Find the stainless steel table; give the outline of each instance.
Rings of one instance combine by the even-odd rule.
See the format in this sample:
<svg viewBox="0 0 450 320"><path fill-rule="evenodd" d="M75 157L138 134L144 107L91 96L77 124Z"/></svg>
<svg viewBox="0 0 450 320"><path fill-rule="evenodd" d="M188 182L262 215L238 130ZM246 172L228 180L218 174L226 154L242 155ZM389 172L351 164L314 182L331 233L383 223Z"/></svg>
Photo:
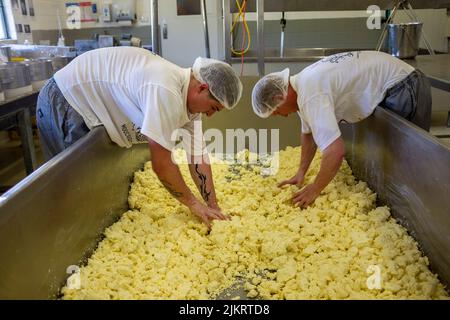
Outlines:
<svg viewBox="0 0 450 320"><path fill-rule="evenodd" d="M0 103L0 130L6 130L17 126L19 129L24 160L27 174L31 174L37 165L36 160L35 146L34 146L32 129L31 116L35 111L39 91L33 91L32 93L14 98Z"/></svg>
<svg viewBox="0 0 450 320"><path fill-rule="evenodd" d="M420 70L427 75L429 79L431 84L434 88L450 92L450 54L439 54L434 56L428 55L418 56L414 59L409 59L403 60L412 66ZM447 122L447 126L450 127L450 110L449 112Z"/></svg>

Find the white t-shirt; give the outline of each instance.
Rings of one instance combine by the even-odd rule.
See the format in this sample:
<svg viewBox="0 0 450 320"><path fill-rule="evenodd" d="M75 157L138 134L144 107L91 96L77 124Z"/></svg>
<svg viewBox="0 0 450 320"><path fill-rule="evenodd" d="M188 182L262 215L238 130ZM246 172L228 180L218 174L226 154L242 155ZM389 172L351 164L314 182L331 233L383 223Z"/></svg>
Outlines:
<svg viewBox="0 0 450 320"><path fill-rule="evenodd" d="M415 69L406 63L383 52L369 51L359 51L336 54L325 58L309 66L296 75L290 78L290 83L297 94L298 113L302 121L302 133L312 133L315 142L320 150L324 150L341 135L338 125L341 121L352 123L362 120L369 116L384 98L387 90L408 76Z"/></svg>
<svg viewBox="0 0 450 320"><path fill-rule="evenodd" d="M176 145L172 135L177 129L182 128L191 133L191 139L199 140L192 144L203 149L194 151L203 153L204 149L203 135L201 131L201 114L189 114L187 107L187 93L191 72L191 68L182 68L144 49L132 47L116 47L99 49L87 52L78 57L54 75L55 81L68 102L83 118L86 124L90 129L95 126L104 125L112 141L123 147L130 147L135 143L146 142L145 135L170 151ZM199 121L200 134L193 135L194 121Z"/></svg>

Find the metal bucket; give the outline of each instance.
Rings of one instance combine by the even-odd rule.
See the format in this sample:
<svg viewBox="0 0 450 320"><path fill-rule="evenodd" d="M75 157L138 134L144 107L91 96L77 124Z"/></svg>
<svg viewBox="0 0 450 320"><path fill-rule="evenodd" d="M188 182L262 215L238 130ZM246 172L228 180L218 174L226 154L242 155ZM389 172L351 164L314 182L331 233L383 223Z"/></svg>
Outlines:
<svg viewBox="0 0 450 320"><path fill-rule="evenodd" d="M414 58L418 53L420 40L422 32L423 22L409 22L411 23L388 24L388 52L392 55L399 58Z"/></svg>

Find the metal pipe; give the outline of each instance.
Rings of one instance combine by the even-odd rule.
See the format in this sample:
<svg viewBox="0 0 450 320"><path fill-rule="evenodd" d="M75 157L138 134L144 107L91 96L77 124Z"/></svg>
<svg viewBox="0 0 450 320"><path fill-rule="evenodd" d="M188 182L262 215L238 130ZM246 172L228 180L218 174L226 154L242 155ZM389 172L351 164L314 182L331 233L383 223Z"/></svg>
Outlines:
<svg viewBox="0 0 450 320"><path fill-rule="evenodd" d="M223 27L224 35L223 39L224 47L224 58L225 62L231 64L231 27L230 23L231 21L230 16L231 18L230 7L230 0L223 0L222 3L222 11Z"/></svg>
<svg viewBox="0 0 450 320"><path fill-rule="evenodd" d="M151 12L151 23L152 43L152 52L159 55L161 54L159 38L158 13L158 0L150 0Z"/></svg>
<svg viewBox="0 0 450 320"><path fill-rule="evenodd" d="M281 28L281 33L280 50L280 58L283 58L284 56L284 49L285 33L286 21L285 17L285 13L283 10L282 15L282 19L280 20Z"/></svg>
<svg viewBox="0 0 450 320"><path fill-rule="evenodd" d="M257 0L257 5L256 9L257 13L257 43L258 49L257 47L258 53L258 73L260 77L261 77L265 75L264 48L264 0Z"/></svg>
<svg viewBox="0 0 450 320"><path fill-rule="evenodd" d="M209 35L208 28L207 14L206 5L206 0L202 0L201 3L201 10L202 14L204 31L205 41L205 45L206 57L208 58L212 57L210 55L210 53Z"/></svg>

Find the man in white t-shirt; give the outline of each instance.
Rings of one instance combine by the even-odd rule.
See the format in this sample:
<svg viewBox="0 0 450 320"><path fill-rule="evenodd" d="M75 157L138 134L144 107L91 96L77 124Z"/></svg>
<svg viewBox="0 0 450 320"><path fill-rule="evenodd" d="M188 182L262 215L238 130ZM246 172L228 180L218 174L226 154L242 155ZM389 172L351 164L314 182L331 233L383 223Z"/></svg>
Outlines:
<svg viewBox="0 0 450 320"><path fill-rule="evenodd" d="M293 201L296 205L305 207L312 203L334 177L340 167L345 153L344 145L338 125L341 121L353 124L368 117L378 105L386 108L409 120L424 129L429 131L431 111L431 90L429 82L423 73L404 62L385 53L374 51L359 51L342 53L327 57L309 66L298 74L290 77L288 69L267 75L258 81L252 92L252 105L256 114L264 118L273 115L287 116L297 111L302 123L302 133L301 138L302 150L299 170L295 176L279 184L280 187L289 184L301 186L318 146L323 153L320 170L314 182L293 195Z"/></svg>
<svg viewBox="0 0 450 320"><path fill-rule="evenodd" d="M149 144L153 169L162 183L171 194L185 205L210 228L212 219L227 219L218 206L208 157L201 127L201 114L209 116L225 108L230 109L234 108L242 96L242 84L230 65L214 59L197 58L192 68L182 68L146 50L132 47L114 47L90 51L81 55L55 74L47 83L39 94L37 108L37 124L40 131L41 144L47 159L69 147L94 127L103 125L112 141L122 147L130 147L134 144L143 142ZM177 165L172 161L171 152L175 145L178 129L184 129L183 141L188 155L191 175L205 201L206 205L195 197L184 181Z"/></svg>

